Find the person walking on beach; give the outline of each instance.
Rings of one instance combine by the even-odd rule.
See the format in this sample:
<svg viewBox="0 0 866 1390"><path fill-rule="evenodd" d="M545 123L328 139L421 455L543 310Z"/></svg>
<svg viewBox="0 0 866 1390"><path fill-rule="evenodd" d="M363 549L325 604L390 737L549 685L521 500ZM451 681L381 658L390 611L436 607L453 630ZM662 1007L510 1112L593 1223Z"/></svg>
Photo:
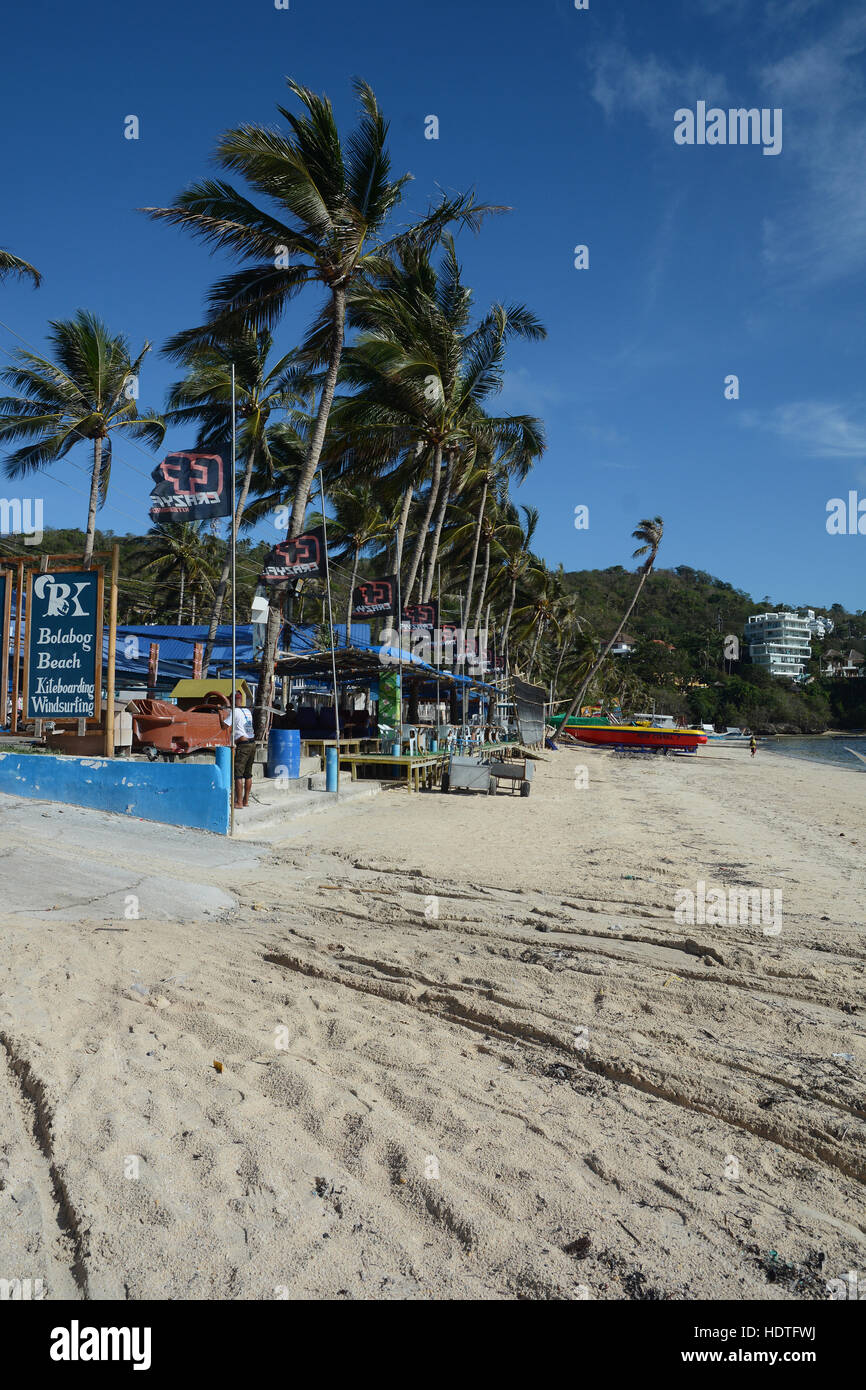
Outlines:
<svg viewBox="0 0 866 1390"><path fill-rule="evenodd" d="M756 739L753 734L750 739L750 745L749 743L751 757L754 758L757 748L757 744Z"/></svg>
<svg viewBox="0 0 866 1390"><path fill-rule="evenodd" d="M252 782L252 769L255 752L255 743L252 713L245 706L245 699L243 691L239 689L236 693L235 708L233 712L234 752L234 805L236 809L247 808ZM223 722L228 726L229 720L227 711Z"/></svg>

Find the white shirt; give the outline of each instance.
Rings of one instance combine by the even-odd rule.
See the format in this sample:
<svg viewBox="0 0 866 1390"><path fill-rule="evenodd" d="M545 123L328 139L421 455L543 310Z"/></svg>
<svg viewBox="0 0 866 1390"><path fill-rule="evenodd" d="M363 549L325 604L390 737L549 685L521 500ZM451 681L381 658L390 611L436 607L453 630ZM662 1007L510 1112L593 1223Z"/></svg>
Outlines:
<svg viewBox="0 0 866 1390"><path fill-rule="evenodd" d="M235 742L252 739L254 735L252 712L248 708L235 706L233 713L233 733ZM224 721L228 726L228 711Z"/></svg>

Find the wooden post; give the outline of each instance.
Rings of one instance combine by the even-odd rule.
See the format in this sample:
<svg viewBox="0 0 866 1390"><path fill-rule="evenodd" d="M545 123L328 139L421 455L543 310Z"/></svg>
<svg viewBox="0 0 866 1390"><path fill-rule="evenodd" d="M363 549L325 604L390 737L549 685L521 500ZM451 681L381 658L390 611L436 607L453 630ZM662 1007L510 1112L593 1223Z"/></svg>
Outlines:
<svg viewBox="0 0 866 1390"><path fill-rule="evenodd" d="M0 651L0 725L5 725L7 721L10 623L11 613L11 594L13 583L13 570L4 566L1 572L3 579L3 599L0 608L0 637L2 644Z"/></svg>
<svg viewBox="0 0 866 1390"><path fill-rule="evenodd" d="M41 741L43 729L43 722L41 718L37 718L34 722L34 737L37 742ZM49 567L50 556L44 553L41 558L40 569L40 573L46 573ZM28 654L26 664L28 703L29 701L29 687L30 675L29 666L30 634L28 629ZM31 620L31 614L28 614L28 625Z"/></svg>
<svg viewBox="0 0 866 1390"><path fill-rule="evenodd" d="M105 757L115 756L114 735L114 711L116 646L119 556L119 545L115 544L112 549L112 563L109 620L109 636L106 683L106 712ZM97 679L101 684L101 650L97 655Z"/></svg>
<svg viewBox="0 0 866 1390"><path fill-rule="evenodd" d="M13 659L14 665L13 670L12 713L11 730L14 735L18 729L18 701L20 690L20 666L22 621L24 609L24 560L18 560L16 586L15 633Z"/></svg>

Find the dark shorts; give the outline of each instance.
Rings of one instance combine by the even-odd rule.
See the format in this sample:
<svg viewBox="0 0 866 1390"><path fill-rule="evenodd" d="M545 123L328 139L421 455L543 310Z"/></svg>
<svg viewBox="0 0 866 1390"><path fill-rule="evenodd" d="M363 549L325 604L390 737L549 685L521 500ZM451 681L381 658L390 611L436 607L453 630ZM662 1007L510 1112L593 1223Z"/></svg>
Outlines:
<svg viewBox="0 0 866 1390"><path fill-rule="evenodd" d="M235 745L234 766L234 776L236 780L252 779L252 771L255 753L255 740L245 742L240 742Z"/></svg>

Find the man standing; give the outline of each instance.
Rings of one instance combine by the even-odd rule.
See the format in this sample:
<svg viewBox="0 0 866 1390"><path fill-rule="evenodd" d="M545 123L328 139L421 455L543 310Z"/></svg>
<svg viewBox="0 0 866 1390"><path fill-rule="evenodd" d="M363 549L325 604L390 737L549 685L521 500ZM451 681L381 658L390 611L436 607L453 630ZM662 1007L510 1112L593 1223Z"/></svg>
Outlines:
<svg viewBox="0 0 866 1390"><path fill-rule="evenodd" d="M234 805L237 810L248 806L252 780L252 769L255 752L255 744L253 720L251 711L245 707L245 699L243 691L239 689L236 692L236 704L233 712L234 754ZM228 712L223 721L228 724Z"/></svg>

